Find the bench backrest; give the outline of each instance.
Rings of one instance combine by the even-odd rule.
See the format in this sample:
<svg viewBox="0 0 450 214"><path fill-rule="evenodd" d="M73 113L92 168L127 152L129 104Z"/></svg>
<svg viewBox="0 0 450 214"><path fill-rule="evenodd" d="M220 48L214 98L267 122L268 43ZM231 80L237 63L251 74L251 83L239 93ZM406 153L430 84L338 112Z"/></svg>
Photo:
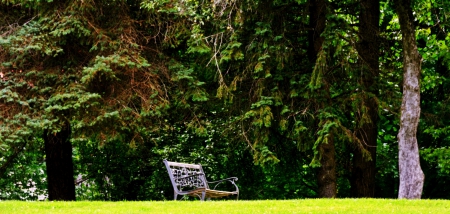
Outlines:
<svg viewBox="0 0 450 214"><path fill-rule="evenodd" d="M164 159L164 163L166 167L171 181L174 189L176 192L180 192L184 190L196 188L209 188L201 164L192 164L173 162L165 160Z"/></svg>

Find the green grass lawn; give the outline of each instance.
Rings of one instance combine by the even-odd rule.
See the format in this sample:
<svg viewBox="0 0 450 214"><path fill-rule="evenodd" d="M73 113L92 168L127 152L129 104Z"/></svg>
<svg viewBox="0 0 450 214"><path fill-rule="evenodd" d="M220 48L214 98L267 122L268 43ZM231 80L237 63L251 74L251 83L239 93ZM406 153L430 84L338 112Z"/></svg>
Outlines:
<svg viewBox="0 0 450 214"><path fill-rule="evenodd" d="M256 213L260 214L267 213L374 213L378 214L383 213L431 213L435 214L450 213L450 201L446 200L394 200L372 199L307 199L303 200L275 200L253 201L208 201L204 202L196 201L170 201L128 202L89 202L85 201L79 202L33 202L11 201L0 201L0 214L37 213L41 214L52 213L82 214L95 213L157 213L245 213Z"/></svg>

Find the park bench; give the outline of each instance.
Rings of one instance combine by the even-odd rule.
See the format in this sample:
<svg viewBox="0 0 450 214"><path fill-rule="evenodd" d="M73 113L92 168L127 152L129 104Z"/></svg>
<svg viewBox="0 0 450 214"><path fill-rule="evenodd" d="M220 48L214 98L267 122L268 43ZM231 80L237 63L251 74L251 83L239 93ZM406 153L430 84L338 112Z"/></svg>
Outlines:
<svg viewBox="0 0 450 214"><path fill-rule="evenodd" d="M239 178L232 177L225 179L209 182L207 180L201 165L199 164L192 164L173 162L163 160L168 172L172 185L174 189L174 200L177 200L178 195L187 196L195 196L200 198L203 202L205 198L209 199L214 198L224 197L225 196L236 195L236 201L239 196L239 190L235 182ZM220 184L225 182L229 182L235 187L235 191L221 191L215 189ZM211 190L209 184L214 186Z"/></svg>

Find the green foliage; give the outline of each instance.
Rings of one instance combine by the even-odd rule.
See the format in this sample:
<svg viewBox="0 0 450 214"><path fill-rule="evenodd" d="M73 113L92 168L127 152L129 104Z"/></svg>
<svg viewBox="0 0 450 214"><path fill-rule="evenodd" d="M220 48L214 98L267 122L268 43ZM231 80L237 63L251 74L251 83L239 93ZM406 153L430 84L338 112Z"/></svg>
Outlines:
<svg viewBox="0 0 450 214"><path fill-rule="evenodd" d="M7 0L0 3L0 150L0 167L27 141L25 148L7 169L10 173L0 179L3 199L36 199L36 195L20 190L16 182L35 181L39 194L45 194L41 141L39 137L45 128L57 133L62 123L71 122L76 171L84 181L77 186L78 199L95 200L165 200L173 197L161 160L166 158L174 161L202 163L211 180L234 176L238 177L243 199L268 199L316 197L315 167L319 166L321 155L320 146L332 140L336 146L339 196L349 196L348 176L351 168L352 151L359 149L371 160L355 133L366 124L372 123L365 100L374 99L379 105L377 159L377 185L379 197L396 197L396 183L398 179L396 140L402 89L401 81L402 53L398 19L389 1L381 2L379 75L375 79L373 88L364 88L363 63L356 48L361 39L357 34L359 22L359 2L328 2L325 31L320 35L323 41L317 56L310 56L310 2L305 0L273 1L198 1L170 1L166 0L120 1L93 0L56 2L51 1ZM449 170L448 103L450 56L448 49L450 38L446 33L449 3L445 1L417 1L414 10L417 15L419 50L423 58L421 86L422 100L422 117L418 134L424 164L429 167L426 177L431 179L425 191L425 197L449 197L431 188L432 182L447 182L446 174Z"/></svg>
<svg viewBox="0 0 450 214"><path fill-rule="evenodd" d="M424 159L432 163L437 164L437 168L439 169L441 173L446 174L450 173L450 157L449 159L450 152L449 148L444 147L442 148L430 148L424 149L421 151L421 155L422 155Z"/></svg>
<svg viewBox="0 0 450 214"><path fill-rule="evenodd" d="M0 169L0 200L26 200L28 201L43 200L47 197L45 169L44 157L41 152L43 150L42 145L42 139L35 138L30 140L25 144L19 145L24 148L16 148L11 150L23 149L15 159L11 165L5 169ZM6 159L8 159L11 154L0 157L0 165L4 164Z"/></svg>

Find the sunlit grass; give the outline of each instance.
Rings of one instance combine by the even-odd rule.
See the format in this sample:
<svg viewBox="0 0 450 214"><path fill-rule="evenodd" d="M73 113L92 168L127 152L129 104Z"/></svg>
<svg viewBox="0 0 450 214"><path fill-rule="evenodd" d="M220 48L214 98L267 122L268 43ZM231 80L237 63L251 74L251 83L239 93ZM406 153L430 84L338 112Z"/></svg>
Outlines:
<svg viewBox="0 0 450 214"><path fill-rule="evenodd" d="M137 213L228 213L318 213L415 213L450 213L450 201L446 200L394 200L372 199L307 199L303 200L271 200L249 201L208 201L204 202L196 201L163 201L133 202L89 202L85 201L77 202L33 202L11 201L0 201L0 214L37 213L41 214L52 213L82 214L95 213Z"/></svg>

